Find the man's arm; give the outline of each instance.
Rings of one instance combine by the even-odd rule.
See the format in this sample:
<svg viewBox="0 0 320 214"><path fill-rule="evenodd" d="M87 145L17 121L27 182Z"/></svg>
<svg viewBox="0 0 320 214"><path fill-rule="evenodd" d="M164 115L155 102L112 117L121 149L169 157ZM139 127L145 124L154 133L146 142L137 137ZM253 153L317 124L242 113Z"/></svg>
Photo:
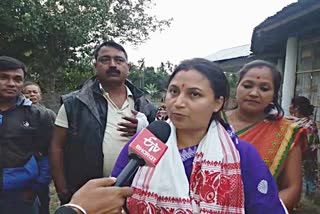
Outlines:
<svg viewBox="0 0 320 214"><path fill-rule="evenodd" d="M40 184L41 185L48 185L51 181L51 177L49 165L48 154L50 142L52 138L54 125L54 116L56 115L51 114L50 110L42 106L38 105L36 105L40 112L40 123L39 128L37 132L37 138L38 146L39 146L34 155L36 156L39 171L39 175L38 176L33 184L33 188L38 189Z"/></svg>
<svg viewBox="0 0 320 214"><path fill-rule="evenodd" d="M59 198L62 203L66 203L70 200L71 196L67 188L67 187L64 174L64 151L65 143L67 136L67 130L68 129L57 126L55 126L53 135L50 146L50 163L51 171L53 179L56 189Z"/></svg>
<svg viewBox="0 0 320 214"><path fill-rule="evenodd" d="M115 183L116 179L111 177L107 178L103 178L95 179L89 181L76 192L72 197L70 204L64 205L70 209L57 208L59 209L54 214L78 214L83 213L75 207L79 207L88 213L94 213L98 214L107 213L121 213L122 207L125 201L125 199L133 194L133 191L131 187L116 187L111 185Z"/></svg>

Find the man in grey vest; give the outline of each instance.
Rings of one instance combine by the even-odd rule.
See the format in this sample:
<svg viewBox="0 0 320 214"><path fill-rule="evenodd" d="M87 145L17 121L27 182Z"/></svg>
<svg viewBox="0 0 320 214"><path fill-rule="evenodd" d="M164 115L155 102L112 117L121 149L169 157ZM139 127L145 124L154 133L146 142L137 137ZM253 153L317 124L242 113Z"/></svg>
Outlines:
<svg viewBox="0 0 320 214"><path fill-rule="evenodd" d="M53 178L59 198L62 204L69 202L72 195L75 192L89 180L95 178L99 178L109 176L113 168L113 166L122 148L139 129L148 125L147 119L150 122L154 120L156 112L155 106L144 97L144 92L140 90L127 80L129 72L128 56L125 50L121 45L111 41L106 41L97 47L94 54L96 75L84 83L80 90L62 96L62 105L56 118L54 135L51 144L51 165Z"/></svg>

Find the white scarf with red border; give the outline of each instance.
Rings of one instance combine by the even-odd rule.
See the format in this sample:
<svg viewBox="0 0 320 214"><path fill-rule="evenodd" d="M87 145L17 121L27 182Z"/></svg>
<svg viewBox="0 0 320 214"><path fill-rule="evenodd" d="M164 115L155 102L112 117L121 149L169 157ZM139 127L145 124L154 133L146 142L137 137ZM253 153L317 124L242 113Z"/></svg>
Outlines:
<svg viewBox="0 0 320 214"><path fill-rule="evenodd" d="M244 204L244 192L241 174L239 153L225 129L220 123L213 121L210 126L206 135L201 141L198 147L193 163L193 167L190 179L190 186L187 178L182 160L177 147L175 127L170 122L171 130L171 134L167 142L168 149L156 167L143 166L139 169L133 181L132 186L134 189L134 193L132 197L128 198L127 205L130 214L180 213L205 213L216 214L220 213L237 214L245 213Z"/></svg>

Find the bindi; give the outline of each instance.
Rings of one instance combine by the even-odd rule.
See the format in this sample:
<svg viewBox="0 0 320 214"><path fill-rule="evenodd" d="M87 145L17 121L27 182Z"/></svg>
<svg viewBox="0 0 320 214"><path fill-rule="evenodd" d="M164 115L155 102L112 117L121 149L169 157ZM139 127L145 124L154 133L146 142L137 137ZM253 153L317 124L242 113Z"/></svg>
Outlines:
<svg viewBox="0 0 320 214"><path fill-rule="evenodd" d="M183 84L182 82L182 88L186 87L185 86L184 82Z"/></svg>
<svg viewBox="0 0 320 214"><path fill-rule="evenodd" d="M258 79L260 79L260 76L255 77Z"/></svg>

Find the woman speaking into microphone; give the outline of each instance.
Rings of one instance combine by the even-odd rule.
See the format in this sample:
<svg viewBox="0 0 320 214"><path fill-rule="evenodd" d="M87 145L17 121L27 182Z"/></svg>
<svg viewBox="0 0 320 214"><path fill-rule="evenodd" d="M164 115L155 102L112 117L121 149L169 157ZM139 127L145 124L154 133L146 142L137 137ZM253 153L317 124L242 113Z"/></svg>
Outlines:
<svg viewBox="0 0 320 214"><path fill-rule="evenodd" d="M265 213L287 213L279 198L276 184L271 174L256 150L251 144L237 138L229 126L219 116L222 108L229 95L229 89L227 80L221 68L208 60L198 58L186 60L176 67L169 80L165 101L171 133L166 143L168 149L155 167L147 166L142 166L135 175L132 183L133 195L127 199L127 207L130 214L153 213ZM117 177L129 161L129 141L120 154L111 175Z"/></svg>

